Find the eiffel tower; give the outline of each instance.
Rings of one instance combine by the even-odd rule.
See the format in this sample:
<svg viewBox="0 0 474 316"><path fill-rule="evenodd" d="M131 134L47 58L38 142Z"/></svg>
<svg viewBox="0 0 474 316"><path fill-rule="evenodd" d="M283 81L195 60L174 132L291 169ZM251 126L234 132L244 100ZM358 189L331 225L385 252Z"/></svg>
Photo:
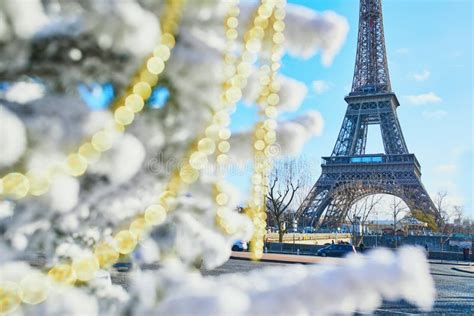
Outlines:
<svg viewBox="0 0 474 316"><path fill-rule="evenodd" d="M401 129L396 110L400 105L396 95L392 92L387 61L384 35L382 5L381 0L361 0L357 51L352 90L345 100L348 105L341 129L331 156L322 158L322 174L301 205L298 211L311 219L312 226L324 228L336 228L342 224L351 206L359 200L374 194L387 194L396 196L402 199L412 211L416 210L432 216L438 222L436 208L421 181L421 167L415 155L409 152ZM366 154L368 125L379 125L383 141L384 153L378 154Z"/></svg>

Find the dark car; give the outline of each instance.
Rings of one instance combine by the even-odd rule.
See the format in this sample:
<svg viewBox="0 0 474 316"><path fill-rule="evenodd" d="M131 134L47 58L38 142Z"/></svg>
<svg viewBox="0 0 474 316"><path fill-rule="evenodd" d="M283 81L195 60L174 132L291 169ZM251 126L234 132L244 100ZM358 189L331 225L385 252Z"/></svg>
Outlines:
<svg viewBox="0 0 474 316"><path fill-rule="evenodd" d="M329 246L328 246L317 251L317 255L319 256L326 257L326 256L331 257L342 257L348 254L352 253L356 253L356 251L353 245L347 244L334 244Z"/></svg>

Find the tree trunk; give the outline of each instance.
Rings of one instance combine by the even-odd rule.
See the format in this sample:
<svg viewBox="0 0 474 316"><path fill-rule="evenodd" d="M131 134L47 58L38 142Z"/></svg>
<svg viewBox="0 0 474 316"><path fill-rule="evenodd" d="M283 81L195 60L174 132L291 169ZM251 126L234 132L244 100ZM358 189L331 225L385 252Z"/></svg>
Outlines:
<svg viewBox="0 0 474 316"><path fill-rule="evenodd" d="M279 224L279 243L282 243L283 241L284 232L283 229L283 225Z"/></svg>

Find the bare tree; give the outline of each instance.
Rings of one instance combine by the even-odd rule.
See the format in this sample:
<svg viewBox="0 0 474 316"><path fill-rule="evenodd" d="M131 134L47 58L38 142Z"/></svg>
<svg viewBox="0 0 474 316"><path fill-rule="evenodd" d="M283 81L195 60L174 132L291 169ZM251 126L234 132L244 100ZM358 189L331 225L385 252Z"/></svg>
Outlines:
<svg viewBox="0 0 474 316"><path fill-rule="evenodd" d="M288 227L287 223L292 220L298 221L302 214L295 213L295 206L302 194L300 194L309 182L308 172L306 162L302 159L297 160L289 160L277 162L269 178L269 189L266 197L267 201L267 211L269 222L273 222L278 227L279 237L279 242L283 242L283 236L287 231Z"/></svg>
<svg viewBox="0 0 474 316"><path fill-rule="evenodd" d="M373 212L375 208L379 205L384 196L381 195L371 195L364 198L356 203L351 207L347 213L347 221L351 224L352 228L352 241L354 245L358 245L363 239L364 235L364 228L370 216ZM355 226L360 224L362 228L360 232L360 235L356 236L355 231Z"/></svg>
<svg viewBox="0 0 474 316"><path fill-rule="evenodd" d="M393 199L390 204L390 214L393 220L393 227L395 239L395 247L399 246L398 245L397 240L397 226L401 219L400 216L408 211L408 209L404 202L400 199L396 197L393 197Z"/></svg>
<svg viewBox="0 0 474 316"><path fill-rule="evenodd" d="M449 206L446 201L446 199L448 195L447 191L439 191L436 196L435 195L434 201L436 208L438 223L438 227L440 231L440 232L444 234L446 232L447 224L449 221L450 217Z"/></svg>
<svg viewBox="0 0 474 316"><path fill-rule="evenodd" d="M463 218L463 206L459 205L455 205L454 207L453 205L453 222L455 226L462 226Z"/></svg>

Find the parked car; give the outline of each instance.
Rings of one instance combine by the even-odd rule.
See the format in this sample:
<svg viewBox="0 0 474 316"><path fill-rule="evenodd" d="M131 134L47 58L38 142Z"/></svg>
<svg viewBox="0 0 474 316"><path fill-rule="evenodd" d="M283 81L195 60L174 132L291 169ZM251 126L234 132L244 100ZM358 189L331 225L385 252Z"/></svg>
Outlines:
<svg viewBox="0 0 474 316"><path fill-rule="evenodd" d="M331 257L342 257L348 254L352 253L356 253L356 250L354 246L349 244L335 244L328 246L321 249L317 251L317 255L319 256L326 257L326 256Z"/></svg>
<svg viewBox="0 0 474 316"><path fill-rule="evenodd" d="M247 251L248 247L247 243L245 241L241 240L237 240L233 245L232 247L232 251Z"/></svg>
<svg viewBox="0 0 474 316"><path fill-rule="evenodd" d="M316 231L314 227L304 227L303 232L304 233L315 233Z"/></svg>

